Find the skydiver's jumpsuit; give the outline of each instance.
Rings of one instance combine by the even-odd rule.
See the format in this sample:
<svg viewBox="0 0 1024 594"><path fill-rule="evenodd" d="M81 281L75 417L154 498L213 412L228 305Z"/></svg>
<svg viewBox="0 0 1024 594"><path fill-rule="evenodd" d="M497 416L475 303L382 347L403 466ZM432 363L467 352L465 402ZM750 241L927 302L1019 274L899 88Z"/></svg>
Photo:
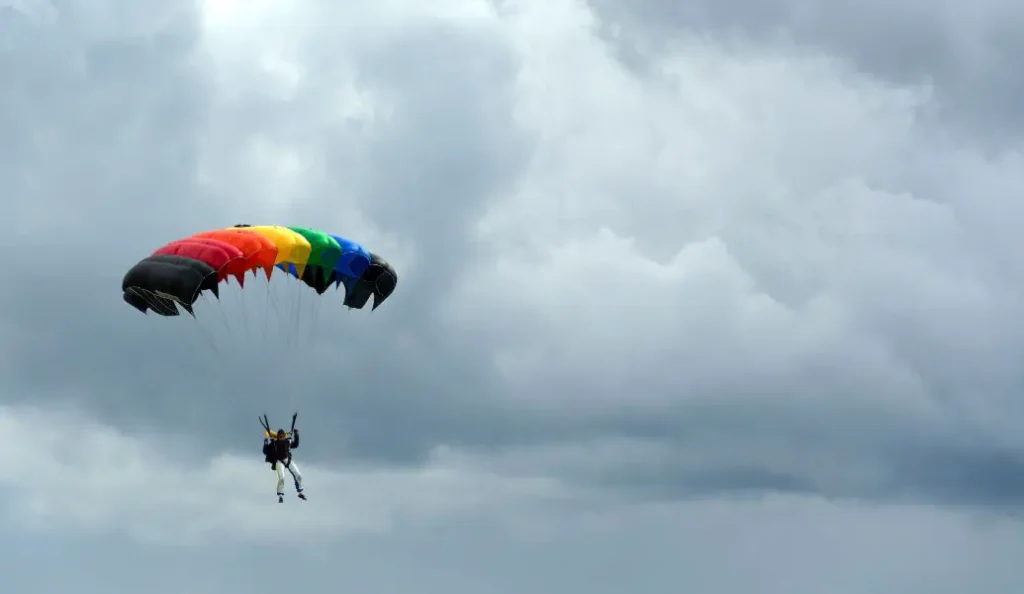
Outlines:
<svg viewBox="0 0 1024 594"><path fill-rule="evenodd" d="M263 451L266 462L271 464L271 468L277 472L277 484L276 488L278 497L284 497L284 477L282 466L288 469L294 481L294 485L297 493L303 493L302 476L292 457L291 449L299 448L299 435L297 429L293 434L293 438L291 442L286 439L265 440Z"/></svg>

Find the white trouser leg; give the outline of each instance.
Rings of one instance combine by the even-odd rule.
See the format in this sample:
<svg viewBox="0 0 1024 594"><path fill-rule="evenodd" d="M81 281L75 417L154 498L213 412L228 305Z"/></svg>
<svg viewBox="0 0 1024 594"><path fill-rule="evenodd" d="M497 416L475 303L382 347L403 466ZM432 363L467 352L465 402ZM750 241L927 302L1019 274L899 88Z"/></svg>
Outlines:
<svg viewBox="0 0 1024 594"><path fill-rule="evenodd" d="M302 482L302 476L300 471L296 465L293 460L289 460L287 466L286 466L290 473L294 481L295 487L297 492L301 493L303 491Z"/></svg>
<svg viewBox="0 0 1024 594"><path fill-rule="evenodd" d="M275 467L277 478L276 488L278 496L283 496L284 492L284 476L282 466L284 465L280 462L275 464Z"/></svg>

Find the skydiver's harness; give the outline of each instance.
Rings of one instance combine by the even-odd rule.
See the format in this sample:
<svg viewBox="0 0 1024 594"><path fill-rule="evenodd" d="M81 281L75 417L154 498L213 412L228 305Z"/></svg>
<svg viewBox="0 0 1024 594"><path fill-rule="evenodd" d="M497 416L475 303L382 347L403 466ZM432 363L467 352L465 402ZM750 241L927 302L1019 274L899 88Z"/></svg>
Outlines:
<svg viewBox="0 0 1024 594"><path fill-rule="evenodd" d="M287 469L291 462L292 456L290 451L286 458L280 458L276 457L273 453L268 453L265 458L265 462L270 464L272 470L277 470L277 462L282 462Z"/></svg>
<svg viewBox="0 0 1024 594"><path fill-rule="evenodd" d="M291 452L289 447L287 458L283 459L278 459L268 452L265 457L265 461L271 465L271 469L277 471L277 462L283 462L286 469L290 466L292 458ZM257 417L265 432L265 437L269 439L276 439L278 436L276 432L272 431L266 413L261 417ZM297 417L297 412L295 412L292 418L290 431L286 433L286 438L289 439L295 434Z"/></svg>

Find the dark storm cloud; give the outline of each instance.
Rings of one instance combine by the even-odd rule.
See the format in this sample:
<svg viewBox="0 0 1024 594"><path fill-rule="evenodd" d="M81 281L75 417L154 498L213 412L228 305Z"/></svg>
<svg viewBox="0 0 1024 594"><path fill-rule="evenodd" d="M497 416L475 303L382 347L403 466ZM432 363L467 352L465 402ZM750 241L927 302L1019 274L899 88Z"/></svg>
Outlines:
<svg viewBox="0 0 1024 594"><path fill-rule="evenodd" d="M610 24L622 24L630 37L647 40L653 35L668 40L681 30L702 31L720 39L740 35L765 40L791 39L797 43L812 46L853 61L863 70L899 84L935 84L940 115L964 135L963 141L1000 146L1017 145L1024 130L1024 78L1015 60L1024 50L1019 32L1024 26L1024 4L999 0L986 0L979 2L932 2L924 1L835 3L824 0L683 0L642 0L626 3L609 0L590 0L590 4Z"/></svg>
<svg viewBox="0 0 1024 594"><path fill-rule="evenodd" d="M84 255L117 245L112 237L88 225L92 220L119 223L120 242L137 242L149 231L186 227L194 219L190 211L205 198L193 184L196 143L207 101L203 77L192 67L190 50L197 38L196 17L190 3L152 2L154 13L170 17L160 29L141 33L127 16L103 23L80 20L67 11L55 22L34 22L19 13L6 10L2 25L18 43L9 45L0 56L4 84L0 94L2 105L2 180L9 221L15 223L15 232L26 231L29 225L47 225L66 238L62 246L83 242ZM17 236L24 241L36 241L36 233ZM46 248L52 240L33 247Z"/></svg>
<svg viewBox="0 0 1024 594"><path fill-rule="evenodd" d="M12 264L0 297L4 307L5 344L13 371L4 401L71 399L129 428L171 425L208 436L212 448L244 449L254 440L255 414L267 410L278 424L300 393L308 460L335 460L338 452L379 461L414 463L440 442L494 453L510 445L565 444L596 437L621 436L657 442L670 452L664 460L593 470L567 468L566 475L674 498L726 491L796 491L890 499L909 492L914 498L978 503L1020 501L1019 458L983 440L952 448L944 444L950 435L883 406L859 412L828 402L815 409L788 395L870 393L889 389L870 366L858 367L837 355L814 374L760 382L717 360L690 361L693 352L664 353L616 387L598 385L590 369L564 368L565 375L529 386L537 401L558 402L562 394L658 393L724 404L706 409L684 405L663 410L589 411L494 404L514 391L492 370L490 346L451 333L436 314L474 251L468 227L493 197L510 191L530 155L530 141L513 124L515 61L496 40L443 27L421 29L354 55L358 83L391 103L392 117L356 146L342 129L321 129L303 120L332 76L331 60L310 54L308 64L318 65L289 102L253 92L227 110L212 107L213 81L205 79L193 4L139 3L105 21L85 18L83 4L67 4L55 24L32 24L9 12L1 25L18 42L0 54L0 193L13 205L14 249L34 254ZM332 337L293 370L274 369L267 360L233 361L230 373L203 366L211 353L173 340L119 301L119 279L130 265L162 241L191 231L251 220L227 201L238 189L222 188L215 194L197 180L202 139L216 127L216 150L230 154L255 132L312 143L335 167L291 214L296 224L331 208L333 197L351 193L375 224L409 242L419 264L402 270L398 293L378 313L352 312L330 318ZM965 75L940 57L963 54L934 31L889 62L854 33L829 28L843 19L823 14L817 27L801 24L796 32L834 31L836 46L901 81L944 70L949 82ZM908 343L907 349L931 390L954 374L941 354ZM763 17L737 16L720 4L695 22L713 29L724 22L760 28ZM846 464L788 463L788 458L818 446L824 451L842 453ZM675 371L680 361L720 372L726 380L701 383ZM849 477L860 462L883 470L863 483ZM712 462L694 466L681 458L696 450ZM715 459L722 442L731 444L731 458ZM144 8L166 16L151 28ZM776 402L767 410L748 405L753 399ZM984 111L965 103L965 113L977 119ZM772 11L769 22L785 21Z"/></svg>
<svg viewBox="0 0 1024 594"><path fill-rule="evenodd" d="M32 25L21 20L9 27L33 27L36 33L3 55L5 151L3 193L16 201L20 247L30 246L40 262L74 257L75 265L52 268L28 261L3 292L14 375L25 387L14 387L4 399L42 401L52 398L78 400L105 417L140 427L175 425L210 435L214 446L231 448L254 433L255 413L286 408L297 399L306 409L302 425L317 438L306 456L336 458L330 453L343 444L351 455L382 459L418 460L436 441L483 441L501 421L497 414L482 409L471 396L485 389L477 356L449 342L432 313L469 253L465 228L489 194L501 191L525 153L503 133L511 106L503 86L512 65L499 46L446 29L429 30L361 57L361 81L395 101L395 118L363 149L368 156L354 182L342 152L326 133L326 154L337 170L298 211L314 219L331 206L331 197L357 189L368 214L386 230L412 242L424 265L401 272L401 293L367 321L351 318L368 312L323 315L343 342L308 354L316 359L290 372L269 375L260 361L222 360L203 346L201 337L168 334L158 320L144 320L119 300L120 277L137 259L171 237L235 222L239 217L195 181L200 139L213 122L201 55L195 51L197 15L182 8L155 33L136 34L129 16L93 29L66 12L55 25ZM274 101L255 92L232 113L216 114L238 121L233 138L244 139L255 121L263 133L294 138L306 103L315 99L319 87L310 84L291 102ZM393 342L401 336L411 345L398 356ZM230 373L204 363L236 366Z"/></svg>
<svg viewBox="0 0 1024 594"><path fill-rule="evenodd" d="M76 17L73 6L65 6L55 22L34 22L16 12L6 12L3 27L22 34L0 54L0 137L0 192L4 196L9 233L2 239L18 257L18 271L3 286L6 325L15 325L6 338L19 377L29 383L4 398L39 398L46 393L35 385L38 380L75 382L75 370L90 353L115 359L101 338L118 336L95 309L103 298L118 299L119 278L152 237L180 233L204 219L198 208L217 218L216 208L195 185L196 146L206 109L205 82L189 61L197 36L197 17L190 3L152 2L150 8L171 18L155 31L138 31L139 18L113 11L109 22ZM123 374L131 366L97 367L85 364L99 380ZM54 371L64 365L72 372L67 378Z"/></svg>

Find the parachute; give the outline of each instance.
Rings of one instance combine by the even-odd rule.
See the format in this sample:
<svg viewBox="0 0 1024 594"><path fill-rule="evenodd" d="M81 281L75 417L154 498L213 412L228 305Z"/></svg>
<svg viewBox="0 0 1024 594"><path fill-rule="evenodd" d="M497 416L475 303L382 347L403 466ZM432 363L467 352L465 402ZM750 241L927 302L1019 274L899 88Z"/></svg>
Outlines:
<svg viewBox="0 0 1024 594"><path fill-rule="evenodd" d="M395 269L385 260L358 243L340 236L305 227L235 225L229 228L202 232L168 243L134 265L123 277L122 288L124 301L139 311L167 317L178 316L182 310L195 317L194 304L204 292L219 298L219 284L233 277L244 288L247 273L257 276L261 270L269 281L274 270L280 270L296 278L322 296L330 287L345 288L344 306L362 310L372 297L371 310L376 310L396 290L398 278Z"/></svg>
<svg viewBox="0 0 1024 594"><path fill-rule="evenodd" d="M331 353L318 339L326 335L334 340L337 335L330 323L340 320L316 320L321 307L345 320L348 340L358 335L358 325L369 321L348 319L341 307L329 307L338 301L348 308L362 310L370 303L373 312L396 291L398 276L391 264L361 244L341 236L308 227L236 225L228 228L204 231L167 243L133 265L122 279L123 300L134 309L169 323L149 322L159 327L145 332L146 343L168 344L172 352L184 354L177 365L188 371L183 376L206 393L218 393L225 389L245 394L254 402L287 401L292 409L301 408L299 399L322 397L295 380L323 369L332 373L338 364L321 365ZM288 429L280 437L265 415L260 420L265 439L296 436L296 412ZM161 341L164 335L190 334L195 330L208 348L189 348L186 341ZM286 296L295 298L291 309L278 306L276 289L285 289ZM224 329L206 323L206 311L219 312ZM250 313L262 320L262 337L251 332ZM253 287L266 285L264 305L246 303L248 296L258 300L263 292ZM301 476L292 463L288 463L302 499ZM342 300L324 295L332 287L345 290ZM311 305L312 323L302 325L304 305ZM242 323L232 329L231 317ZM278 373L253 373L264 368ZM199 372L199 366L207 367L208 373ZM272 335L276 325L282 335ZM191 321L182 325L177 317ZM234 344L217 344L224 339ZM234 330L244 330L244 338Z"/></svg>

